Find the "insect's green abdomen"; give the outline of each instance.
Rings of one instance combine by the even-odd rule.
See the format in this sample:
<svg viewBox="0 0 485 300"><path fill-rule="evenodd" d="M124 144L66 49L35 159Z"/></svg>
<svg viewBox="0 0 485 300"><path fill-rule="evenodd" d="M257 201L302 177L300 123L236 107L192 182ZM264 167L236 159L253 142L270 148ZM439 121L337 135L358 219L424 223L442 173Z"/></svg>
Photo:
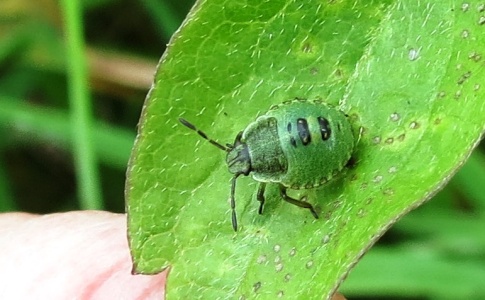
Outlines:
<svg viewBox="0 0 485 300"><path fill-rule="evenodd" d="M277 122L278 134L281 147L288 166L285 175L277 179L284 186L294 189L301 189L317 187L329 180L344 167L349 160L354 147L354 138L349 121L342 112L319 101L303 101L295 100L276 106L269 110L266 116L275 118ZM254 169L254 178L260 177L259 170Z"/></svg>

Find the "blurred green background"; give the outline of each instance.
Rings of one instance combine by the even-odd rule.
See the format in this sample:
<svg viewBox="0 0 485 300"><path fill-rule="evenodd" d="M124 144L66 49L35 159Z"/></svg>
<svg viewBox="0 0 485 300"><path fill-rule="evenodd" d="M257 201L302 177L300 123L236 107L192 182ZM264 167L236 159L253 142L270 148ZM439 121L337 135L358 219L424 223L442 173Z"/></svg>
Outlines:
<svg viewBox="0 0 485 300"><path fill-rule="evenodd" d="M117 212L124 212L123 194L126 166L136 132L136 125L158 61L170 37L184 19L194 0L145 0L137 1L115 0L84 0L82 16L77 23L66 1L44 0L0 0L0 211L24 211L36 213L47 213L83 209L101 209ZM341 291L350 299L485 299L485 164L484 143L478 149L451 182L428 203L406 216L392 228L364 258L350 274ZM73 92L76 68L82 68L82 60L77 61L75 51L68 52L69 41L66 37L76 33L67 27L68 21L84 34L86 50L85 55L88 72L81 73L81 88L92 107L86 111L89 122L78 122L77 100ZM83 173L94 180L94 184L85 191L78 186ZM83 165L79 165L76 158L92 151L94 155ZM76 141L87 131L90 149L83 149L82 143ZM99 193L100 197L90 197L91 193Z"/></svg>

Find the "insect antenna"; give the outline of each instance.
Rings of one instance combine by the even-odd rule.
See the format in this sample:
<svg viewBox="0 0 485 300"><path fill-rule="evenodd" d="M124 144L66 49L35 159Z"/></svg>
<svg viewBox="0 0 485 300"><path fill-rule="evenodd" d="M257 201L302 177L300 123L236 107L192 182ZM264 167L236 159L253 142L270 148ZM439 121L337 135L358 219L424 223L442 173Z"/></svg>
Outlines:
<svg viewBox="0 0 485 300"><path fill-rule="evenodd" d="M197 128L192 124L186 120L182 118L179 118L179 120L183 125L196 132L202 137L208 141L215 146L224 151L228 152L230 151L232 147L227 147L230 145L225 146L210 138L202 131Z"/></svg>
<svg viewBox="0 0 485 300"><path fill-rule="evenodd" d="M234 231L237 231L238 226L237 223L237 219L235 207L235 197L236 181L240 173L238 173L232 178L231 185L231 194L230 198L231 210L232 220L232 224Z"/></svg>

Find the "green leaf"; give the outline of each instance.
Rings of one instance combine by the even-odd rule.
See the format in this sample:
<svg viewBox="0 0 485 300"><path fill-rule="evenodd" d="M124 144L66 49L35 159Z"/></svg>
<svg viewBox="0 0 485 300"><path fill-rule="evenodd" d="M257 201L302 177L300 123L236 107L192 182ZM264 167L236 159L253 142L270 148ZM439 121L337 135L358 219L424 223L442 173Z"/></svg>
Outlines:
<svg viewBox="0 0 485 300"><path fill-rule="evenodd" d="M350 269L383 232L401 216L427 199L440 188L466 159L478 141L484 128L485 101L483 51L485 44L482 6L475 0L459 6L453 1L269 1L249 0L243 1L199 1L161 59L153 87L146 100L136 144L132 154L126 189L130 244L136 273L155 273L170 267L167 290L168 298L181 299L196 295L201 298L273 298L284 295L289 298L327 298L333 293ZM354 165L323 188L299 191L320 211L321 218L316 220L306 211L282 201L275 186L268 187L264 215L257 215L256 183L250 177L239 179L236 194L239 232L232 232L228 199L231 177L224 163L224 154L179 123L177 118L181 115L222 143L232 142L238 132L273 105L296 97L312 99L321 98L331 104L340 104L351 120L358 140Z"/></svg>

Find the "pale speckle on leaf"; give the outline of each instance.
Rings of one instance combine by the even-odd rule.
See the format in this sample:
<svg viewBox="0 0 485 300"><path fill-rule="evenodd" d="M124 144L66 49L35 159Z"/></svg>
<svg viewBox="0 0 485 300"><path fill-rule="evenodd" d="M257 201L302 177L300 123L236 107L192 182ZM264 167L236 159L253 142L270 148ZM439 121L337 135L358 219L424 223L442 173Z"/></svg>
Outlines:
<svg viewBox="0 0 485 300"><path fill-rule="evenodd" d="M400 119L400 115L398 113L394 113L390 115L390 120L394 122L398 121Z"/></svg>
<svg viewBox="0 0 485 300"><path fill-rule="evenodd" d="M418 59L420 55L419 50L414 48L410 48L412 49L409 49L408 58L410 61L414 61Z"/></svg>

